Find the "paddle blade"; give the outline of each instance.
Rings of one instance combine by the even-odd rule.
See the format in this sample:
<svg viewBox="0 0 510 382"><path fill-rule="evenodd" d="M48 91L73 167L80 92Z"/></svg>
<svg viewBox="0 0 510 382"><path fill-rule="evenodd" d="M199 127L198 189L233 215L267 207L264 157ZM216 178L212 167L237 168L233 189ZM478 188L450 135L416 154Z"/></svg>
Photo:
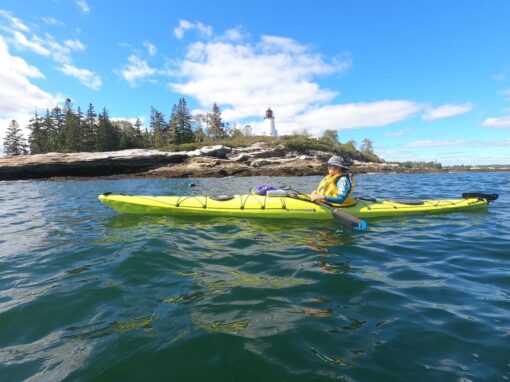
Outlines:
<svg viewBox="0 0 510 382"><path fill-rule="evenodd" d="M339 223L356 230L365 230L367 226L365 221L355 217L338 209L331 208L331 211L335 220Z"/></svg>
<svg viewBox="0 0 510 382"><path fill-rule="evenodd" d="M466 199L471 198L475 198L484 199L488 201L486 202L492 202L498 199L499 195L495 193L489 194L476 192L473 192L469 193L464 193L462 194L462 198Z"/></svg>

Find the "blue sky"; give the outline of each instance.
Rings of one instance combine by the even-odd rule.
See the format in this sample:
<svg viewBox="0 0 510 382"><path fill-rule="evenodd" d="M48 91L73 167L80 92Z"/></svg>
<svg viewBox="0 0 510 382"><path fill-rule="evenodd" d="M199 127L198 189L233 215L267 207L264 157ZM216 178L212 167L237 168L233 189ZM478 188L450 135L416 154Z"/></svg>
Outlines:
<svg viewBox="0 0 510 382"><path fill-rule="evenodd" d="M185 1L32 0L0 1L0 133L2 137L10 119L15 118L23 125L36 110L43 111L68 98L84 110L91 101L97 110L106 107L114 118L148 120L151 105L168 115L179 97L185 97L192 110L206 112L215 101L222 107L224 121L242 126L249 123L256 133L261 127L264 112L269 105L275 112L276 127L281 135L304 130L319 137L327 129L338 130L340 141L371 139L378 154L387 160L436 160L446 164L510 164L510 1L479 1L318 1L313 3L289 1Z"/></svg>

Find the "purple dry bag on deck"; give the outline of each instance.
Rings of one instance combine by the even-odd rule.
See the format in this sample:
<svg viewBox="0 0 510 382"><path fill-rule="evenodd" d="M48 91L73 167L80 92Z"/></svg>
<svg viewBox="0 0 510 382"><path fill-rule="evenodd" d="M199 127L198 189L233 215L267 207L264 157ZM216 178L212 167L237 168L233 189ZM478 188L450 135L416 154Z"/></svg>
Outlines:
<svg viewBox="0 0 510 382"><path fill-rule="evenodd" d="M266 195L268 191L275 190L276 190L276 188L272 186L268 185L262 185L255 188L255 193L258 195Z"/></svg>

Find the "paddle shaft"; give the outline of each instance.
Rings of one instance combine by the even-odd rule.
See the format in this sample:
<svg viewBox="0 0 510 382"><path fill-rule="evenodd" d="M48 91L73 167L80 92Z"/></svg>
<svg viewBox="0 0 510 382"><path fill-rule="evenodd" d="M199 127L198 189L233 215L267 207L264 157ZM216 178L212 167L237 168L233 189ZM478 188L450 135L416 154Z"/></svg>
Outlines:
<svg viewBox="0 0 510 382"><path fill-rule="evenodd" d="M317 204L330 210L332 214L335 221L349 228L357 230L364 230L367 225L365 221L343 211L338 208L331 206L326 203L319 201L311 201L311 199L298 197L303 194L295 190L289 190L297 194L293 197L297 199L309 201L313 203Z"/></svg>
<svg viewBox="0 0 510 382"><path fill-rule="evenodd" d="M364 230L367 225L365 221L343 211L338 208L331 206L326 203L318 201L313 202L317 204L326 208L330 210L335 220L339 223L356 230Z"/></svg>

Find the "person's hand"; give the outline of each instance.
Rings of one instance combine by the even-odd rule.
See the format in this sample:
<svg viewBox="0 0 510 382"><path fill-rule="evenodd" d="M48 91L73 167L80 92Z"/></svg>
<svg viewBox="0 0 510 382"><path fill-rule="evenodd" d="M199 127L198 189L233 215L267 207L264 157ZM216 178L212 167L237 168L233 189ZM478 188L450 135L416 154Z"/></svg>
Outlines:
<svg viewBox="0 0 510 382"><path fill-rule="evenodd" d="M323 196L318 195L314 192L315 193L312 193L310 198L312 202L313 201L320 201L324 202L325 201L325 197Z"/></svg>

